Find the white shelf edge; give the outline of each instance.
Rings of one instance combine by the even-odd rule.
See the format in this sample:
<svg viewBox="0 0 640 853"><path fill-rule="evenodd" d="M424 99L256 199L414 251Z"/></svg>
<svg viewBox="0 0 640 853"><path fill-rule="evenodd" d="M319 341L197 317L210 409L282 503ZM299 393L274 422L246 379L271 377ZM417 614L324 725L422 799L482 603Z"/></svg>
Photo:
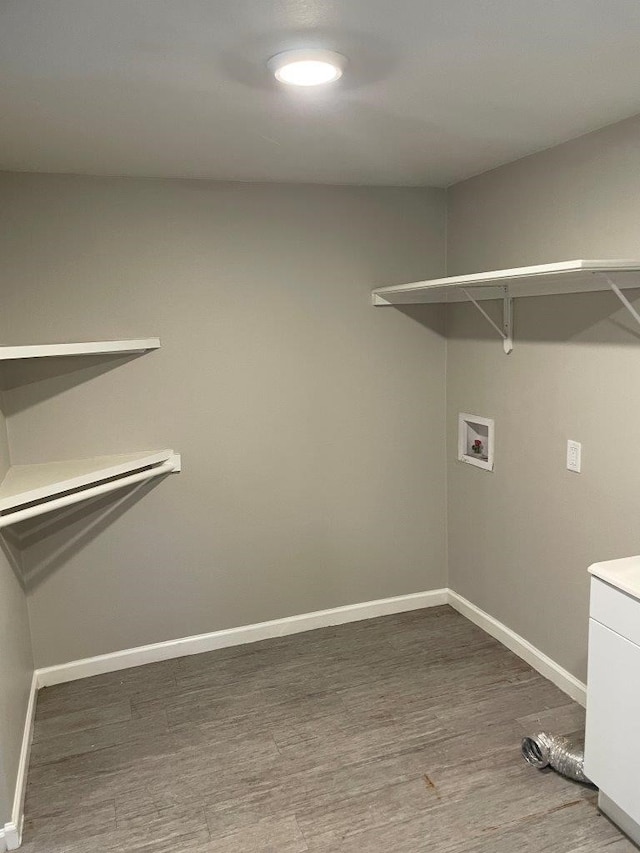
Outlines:
<svg viewBox="0 0 640 853"><path fill-rule="evenodd" d="M463 301L467 299L461 288L479 287L474 294L476 299L501 298L503 286L513 285L508 291L511 297L584 292L599 290L608 290L610 286L605 276L598 276L597 273L610 274L640 273L640 260L576 260L448 277L376 288L372 292L373 305L385 305L402 304L402 295L409 297L406 302L440 302ZM620 282L621 287L640 287L640 274L633 282L626 281ZM398 303L394 303L394 297L400 297Z"/></svg>
<svg viewBox="0 0 640 853"><path fill-rule="evenodd" d="M174 465L174 470L179 471L180 459L171 449L158 451L142 451L137 453L28 465L11 466L0 486L0 512L6 512L27 504L54 498L63 493L78 489L88 488L113 478L122 477L152 466L159 466L172 460Z"/></svg>
<svg viewBox="0 0 640 853"><path fill-rule="evenodd" d="M160 344L159 338L148 338L142 339L54 344L47 344L12 346L0 346L0 360L12 360L33 358L91 355L110 354L128 354L139 353L159 348Z"/></svg>

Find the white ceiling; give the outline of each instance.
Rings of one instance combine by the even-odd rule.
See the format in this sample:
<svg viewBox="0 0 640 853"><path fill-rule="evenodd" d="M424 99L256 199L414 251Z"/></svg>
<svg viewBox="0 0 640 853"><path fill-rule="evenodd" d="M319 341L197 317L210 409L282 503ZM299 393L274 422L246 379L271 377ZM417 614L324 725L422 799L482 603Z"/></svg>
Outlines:
<svg viewBox="0 0 640 853"><path fill-rule="evenodd" d="M0 169L130 175L201 177L228 180L443 186L640 111L640 1L636 0L0 0ZM274 52L307 46L331 48L347 55L351 63L342 81L324 90L286 90L269 77L265 63Z"/></svg>

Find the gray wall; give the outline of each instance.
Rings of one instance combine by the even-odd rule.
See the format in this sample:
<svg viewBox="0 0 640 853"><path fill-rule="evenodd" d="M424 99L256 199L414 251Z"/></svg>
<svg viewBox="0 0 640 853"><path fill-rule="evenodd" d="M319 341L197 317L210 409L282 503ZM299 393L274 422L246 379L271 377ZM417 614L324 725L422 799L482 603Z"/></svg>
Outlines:
<svg viewBox="0 0 640 853"><path fill-rule="evenodd" d="M20 569L16 562L16 552L12 545L4 539L0 553L0 780L0 827L10 820L26 713L33 670L33 658L31 648L26 598L23 590ZM9 460L4 416L0 412L0 477L4 476Z"/></svg>
<svg viewBox="0 0 640 853"><path fill-rule="evenodd" d="M0 176L2 270L12 285L3 300L4 341L10 343L161 335L163 349L139 358L63 360L8 369L4 405L15 463L171 446L183 453L185 469L181 475L20 529L37 664L42 666L128 647L358 601L438 587L446 584L443 421L445 362L442 313L438 307L371 310L369 288L443 273L444 193L435 190L229 185L200 182L8 175ZM635 451L640 404L633 380L640 361L638 332L610 293L518 301L516 308L516 347L509 358L472 306L449 309L447 360L449 560L451 586L517 631L581 678L586 673L587 564L637 552L636 513L640 457ZM448 270L449 274L580 257L634 257L640 250L640 120L636 118L459 184L448 192ZM487 474L455 462L456 415L462 409L497 418L496 473ZM583 475L569 474L563 465L567 437L583 441Z"/></svg>
<svg viewBox="0 0 640 853"><path fill-rule="evenodd" d="M444 190L206 184L199 182L4 174L0 179L3 198L0 253L11 288L3 308L11 319L7 343L160 336L162 349L138 358L63 361L14 369L4 398L14 464L170 446L183 454L184 472L129 495L79 509L66 517L22 526L24 557L36 661L42 666L182 636L446 585L443 311L437 306L405 312L370 308L370 287L444 273Z"/></svg>
<svg viewBox="0 0 640 853"><path fill-rule="evenodd" d="M448 351L448 501L450 586L511 627L576 675L585 678L588 601L587 567L591 562L636 554L640 549L638 519L640 472L640 391L640 331L611 293L519 300L515 306L515 350L508 358L488 325L471 305L450 308ZM448 194L448 273L453 274L578 258L636 258L640 256L640 118L635 118L454 186ZM455 461L457 414L461 410L496 418L497 443L495 472L490 474ZM583 442L583 473L578 476L564 469L567 437Z"/></svg>

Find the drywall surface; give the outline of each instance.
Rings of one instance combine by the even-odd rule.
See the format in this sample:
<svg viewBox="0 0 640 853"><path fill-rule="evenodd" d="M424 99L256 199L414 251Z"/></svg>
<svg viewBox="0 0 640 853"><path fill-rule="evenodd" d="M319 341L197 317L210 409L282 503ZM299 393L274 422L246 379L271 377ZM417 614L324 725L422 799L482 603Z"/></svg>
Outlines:
<svg viewBox="0 0 640 853"><path fill-rule="evenodd" d="M6 174L0 178L3 193L2 264L12 287L2 311L10 312L10 343L160 336L162 349L140 357L64 359L14 369L5 399L14 464L170 446L183 454L183 473L21 528L36 664L44 666L148 643L445 585L444 315L438 305L403 312L370 307L371 287L444 272L445 193L439 190L253 185L198 182Z"/></svg>
<svg viewBox="0 0 640 853"><path fill-rule="evenodd" d="M611 292L519 300L515 304L515 346L512 355L504 356L499 338L471 305L450 308L448 350L448 478L450 586L520 634L580 678L586 677L589 563L639 553L638 514L640 394L636 378L640 373L640 330ZM448 272L454 274L578 258L639 258L640 250L640 119L634 119L509 165L453 187L448 195ZM455 461L457 418L459 410L496 418L495 472L491 474ZM565 467L567 438L582 442L582 474L570 473Z"/></svg>
<svg viewBox="0 0 640 853"><path fill-rule="evenodd" d="M22 580L20 567L16 563L16 553L7 537L3 533L0 551L0 827L11 820L18 767L33 669L33 664L26 598L21 585ZM8 455L4 415L0 414L0 480L8 466Z"/></svg>

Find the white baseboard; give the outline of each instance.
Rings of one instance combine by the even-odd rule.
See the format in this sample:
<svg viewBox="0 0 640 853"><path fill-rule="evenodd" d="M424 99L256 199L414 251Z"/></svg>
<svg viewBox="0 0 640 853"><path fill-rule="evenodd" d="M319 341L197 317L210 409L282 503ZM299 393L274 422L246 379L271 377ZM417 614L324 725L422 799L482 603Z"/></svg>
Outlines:
<svg viewBox="0 0 640 853"><path fill-rule="evenodd" d="M448 590L448 602L453 608L504 645L569 696L584 707L586 706L586 685L521 636L469 601L452 590Z"/></svg>
<svg viewBox="0 0 640 853"><path fill-rule="evenodd" d="M35 716L37 691L39 684L37 672L33 672L23 732L12 812L12 818L0 831L0 851L6 850L10 851L15 850L20 846L21 842L24 814L24 804L28 770Z"/></svg>
<svg viewBox="0 0 640 853"><path fill-rule="evenodd" d="M0 833L0 851L12 851L18 849L21 845L23 817L17 824L13 821L6 823Z"/></svg>
<svg viewBox="0 0 640 853"><path fill-rule="evenodd" d="M410 594L345 606L224 630L167 641L39 669L36 671L38 688L150 663L293 634L324 627L352 622L444 604L448 603L448 590L444 588L425 592Z"/></svg>
<svg viewBox="0 0 640 853"><path fill-rule="evenodd" d="M39 669L35 673L38 688L160 661L302 632L324 627L358 621L428 607L449 604L460 613L502 643L581 705L586 705L586 685L580 681L524 638L472 603L452 590L445 588L345 606L229 629L152 644Z"/></svg>

